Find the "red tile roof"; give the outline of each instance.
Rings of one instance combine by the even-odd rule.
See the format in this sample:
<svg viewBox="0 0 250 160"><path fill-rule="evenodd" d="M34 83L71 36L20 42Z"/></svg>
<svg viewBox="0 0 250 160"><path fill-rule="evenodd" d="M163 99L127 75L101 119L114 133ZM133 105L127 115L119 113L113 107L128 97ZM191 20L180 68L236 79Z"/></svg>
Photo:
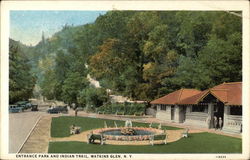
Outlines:
<svg viewBox="0 0 250 160"><path fill-rule="evenodd" d="M150 102L150 104L178 104L180 101L189 97L197 94L201 92L201 91L194 89L181 89L179 90L178 90L167 95L157 99Z"/></svg>
<svg viewBox="0 0 250 160"><path fill-rule="evenodd" d="M210 89L205 90L201 92L202 91L188 89L184 89L173 92L165 96L155 100L150 103L153 104L198 104L205 97L210 93L222 102L227 105L242 105L242 82L233 82L231 83L224 83L216 86Z"/></svg>
<svg viewBox="0 0 250 160"><path fill-rule="evenodd" d="M206 91L203 91L195 95L188 97L187 98L182 100L182 101L179 102L179 104L197 104L199 100L206 96L209 92L209 90L204 90Z"/></svg>
<svg viewBox="0 0 250 160"><path fill-rule="evenodd" d="M233 82L231 83L224 83L219 85L212 88L211 91L219 100L228 105L242 105L242 82Z"/></svg>

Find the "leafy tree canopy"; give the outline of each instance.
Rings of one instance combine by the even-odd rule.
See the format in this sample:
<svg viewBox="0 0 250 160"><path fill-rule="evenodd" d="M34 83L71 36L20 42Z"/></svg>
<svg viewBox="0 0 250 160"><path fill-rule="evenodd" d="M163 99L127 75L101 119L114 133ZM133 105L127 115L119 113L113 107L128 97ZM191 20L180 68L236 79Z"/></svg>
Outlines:
<svg viewBox="0 0 250 160"><path fill-rule="evenodd" d="M238 17L226 12L211 11L110 11L103 15L99 16L94 23L75 27L65 25L63 29L48 39L44 39L36 46L28 50L32 67L31 71L38 77L37 83L41 88L43 96L49 99L54 99L63 100L69 103L75 103L86 105L100 106L106 100L101 95L105 95L103 90L100 95L99 89L89 88L86 78L88 74L100 81L102 87L110 89L115 93L139 100L151 100L181 88L191 88L204 89L225 82L242 80L242 20ZM10 82L12 88L16 83ZM95 100L95 96L103 98ZM13 53L17 52L12 49Z"/></svg>

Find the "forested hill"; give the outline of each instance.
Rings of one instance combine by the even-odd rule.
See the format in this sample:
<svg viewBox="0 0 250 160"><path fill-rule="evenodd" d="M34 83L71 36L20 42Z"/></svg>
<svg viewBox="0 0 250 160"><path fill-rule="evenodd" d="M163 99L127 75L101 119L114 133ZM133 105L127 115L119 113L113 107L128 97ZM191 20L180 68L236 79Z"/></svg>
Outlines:
<svg viewBox="0 0 250 160"><path fill-rule="evenodd" d="M109 11L104 15L100 15L94 23L81 26L66 26L59 32L48 38L42 38L41 42L31 50L31 58L34 63L32 72L37 74L37 83L41 88L41 93L49 99L54 99L63 100L69 103L86 103L86 95L92 94L98 94L90 88L85 76L89 73L99 81L103 87L111 89L113 92L139 100L151 100L181 88L196 88L202 90L224 82L242 81L242 23L241 18L226 12L184 11L153 12L133 11ZM98 91L99 95L106 93L103 91ZM89 64L89 69L85 68L85 64Z"/></svg>
<svg viewBox="0 0 250 160"><path fill-rule="evenodd" d="M33 93L33 89L35 85L36 80L35 75L31 73L32 66L31 61L26 53L31 53L30 48L18 42L11 39L9 41L9 100L10 104L14 103L21 100L26 100L31 97Z"/></svg>

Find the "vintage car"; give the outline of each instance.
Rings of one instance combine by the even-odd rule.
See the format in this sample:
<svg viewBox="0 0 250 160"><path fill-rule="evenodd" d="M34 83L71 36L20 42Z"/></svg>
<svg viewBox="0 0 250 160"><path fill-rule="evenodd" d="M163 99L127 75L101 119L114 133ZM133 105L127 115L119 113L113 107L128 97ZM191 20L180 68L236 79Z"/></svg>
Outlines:
<svg viewBox="0 0 250 160"><path fill-rule="evenodd" d="M38 111L38 105L34 105L33 103L31 110L32 111Z"/></svg>
<svg viewBox="0 0 250 160"><path fill-rule="evenodd" d="M23 107L16 105L9 105L9 112L12 113L18 113L23 111L25 109Z"/></svg>
<svg viewBox="0 0 250 160"><path fill-rule="evenodd" d="M47 111L47 113L53 114L62 113L68 113L68 111L67 106L56 106L58 107L51 108L50 107Z"/></svg>
<svg viewBox="0 0 250 160"><path fill-rule="evenodd" d="M15 104L23 108L24 110L29 109L33 106L32 105L29 101L20 101Z"/></svg>

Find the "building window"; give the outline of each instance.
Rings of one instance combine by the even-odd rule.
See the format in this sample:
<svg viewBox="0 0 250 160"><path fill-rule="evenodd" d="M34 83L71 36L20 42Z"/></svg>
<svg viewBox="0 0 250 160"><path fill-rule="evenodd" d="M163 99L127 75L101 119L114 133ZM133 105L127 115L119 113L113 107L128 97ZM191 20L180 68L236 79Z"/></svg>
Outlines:
<svg viewBox="0 0 250 160"><path fill-rule="evenodd" d="M166 111L166 105L161 105L160 108L160 110L162 110Z"/></svg>
<svg viewBox="0 0 250 160"><path fill-rule="evenodd" d="M193 105L192 108L192 112L202 112L207 113L208 111L208 106L206 105Z"/></svg>
<svg viewBox="0 0 250 160"><path fill-rule="evenodd" d="M240 106L231 106L230 109L230 115L242 115L242 107Z"/></svg>

